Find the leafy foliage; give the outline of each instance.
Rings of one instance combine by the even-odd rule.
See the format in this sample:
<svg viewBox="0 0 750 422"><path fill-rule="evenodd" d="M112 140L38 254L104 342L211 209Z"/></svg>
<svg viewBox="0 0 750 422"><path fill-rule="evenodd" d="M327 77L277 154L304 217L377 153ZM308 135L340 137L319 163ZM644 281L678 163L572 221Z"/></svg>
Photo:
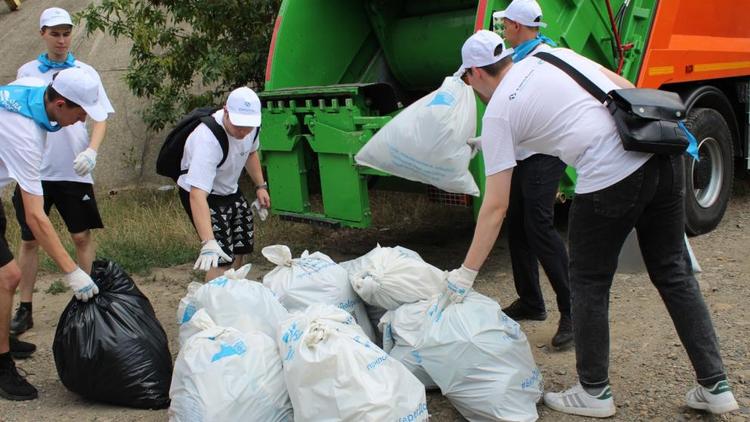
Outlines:
<svg viewBox="0 0 750 422"><path fill-rule="evenodd" d="M247 85L257 90L262 90L267 55L275 19L281 0L104 0L99 4L92 4L77 15L77 19L84 22L87 35L100 30L118 39L132 40L131 59L125 78L127 85L136 96L151 100L144 110L143 117L149 128L160 130L194 107L221 103L226 93L237 87Z"/></svg>

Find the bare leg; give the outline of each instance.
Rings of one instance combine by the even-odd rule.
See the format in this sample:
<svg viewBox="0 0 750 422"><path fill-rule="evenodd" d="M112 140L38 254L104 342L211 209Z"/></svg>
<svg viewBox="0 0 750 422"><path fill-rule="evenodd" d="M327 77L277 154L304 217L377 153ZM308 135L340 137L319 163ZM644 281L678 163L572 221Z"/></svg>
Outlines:
<svg viewBox="0 0 750 422"><path fill-rule="evenodd" d="M96 249L92 234L90 230L87 230L82 232L71 234L71 237L75 245L78 265L85 272L90 274L95 257Z"/></svg>
<svg viewBox="0 0 750 422"><path fill-rule="evenodd" d="M7 264L0 268L0 354L9 352L9 340L11 311L13 300L13 295L20 282L21 276L21 272L19 267L14 259Z"/></svg>
<svg viewBox="0 0 750 422"><path fill-rule="evenodd" d="M38 252L39 248L36 239L31 241L22 241L19 250L16 268L20 268L20 300L23 302L32 302L33 291L37 276L39 260Z"/></svg>

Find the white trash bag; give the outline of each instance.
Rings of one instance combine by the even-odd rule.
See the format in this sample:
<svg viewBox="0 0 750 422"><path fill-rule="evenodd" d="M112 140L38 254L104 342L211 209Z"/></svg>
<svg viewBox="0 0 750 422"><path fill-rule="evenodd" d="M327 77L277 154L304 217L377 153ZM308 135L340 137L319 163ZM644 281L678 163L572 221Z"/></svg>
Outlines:
<svg viewBox="0 0 750 422"><path fill-rule="evenodd" d="M194 282L189 284L187 295L180 300L177 313L177 322L181 325L189 321L198 309L204 308L216 325L235 328L242 332L260 331L273 338L279 323L288 317L288 312L279 302L271 291L258 282L244 279L250 268L249 264L240 269L227 271L224 275L204 284Z"/></svg>
<svg viewBox="0 0 750 422"><path fill-rule="evenodd" d="M271 262L278 266L263 277L263 284L273 292L284 307L291 312L302 311L312 304L325 304L337 306L351 314L370 339L375 339L375 334L362 301L354 291L349 283L347 271L336 263L328 256L320 252L310 253L304 251L300 258L293 259L290 249L284 245L275 245L262 248L262 254Z"/></svg>
<svg viewBox="0 0 750 422"><path fill-rule="evenodd" d="M423 261L421 257L415 252L403 247L382 247L378 245L374 249L363 256L347 263L346 267L349 272L349 279L353 288L366 303L390 310L394 310L403 304L429 299L441 294L445 289L445 276L443 271Z"/></svg>
<svg viewBox="0 0 750 422"><path fill-rule="evenodd" d="M433 390L439 388L422 366L422 356L416 349L417 344L421 342L426 313L432 302L427 300L414 303L403 305L394 311L388 311L381 319L378 327L383 334L383 349L393 358L399 361L422 382L427 390Z"/></svg>
<svg viewBox="0 0 750 422"><path fill-rule="evenodd" d="M428 415L424 386L401 364L371 342L347 312L331 305L314 304L301 313L294 314L281 325L276 340L281 353L284 375L294 410L294 417L296 422L313 421L427 421Z"/></svg>
<svg viewBox="0 0 750 422"><path fill-rule="evenodd" d="M449 304L445 295L431 301L425 322L423 336L416 348L422 359L422 365L444 394L464 417L470 421L534 421L538 419L536 404L542 395L542 375L535 363L526 337L517 323L505 315L497 302L472 290L461 304Z"/></svg>
<svg viewBox="0 0 750 422"><path fill-rule="evenodd" d="M191 319L183 325L186 331L195 332L186 341L176 359L170 389L171 402L168 414L170 422L210 422L253 421L292 422L293 412L283 377L281 362L276 344L273 339L258 331L243 333L235 329L215 326L204 309L199 309Z"/></svg>
<svg viewBox="0 0 750 422"><path fill-rule="evenodd" d="M468 168L472 155L472 148L467 141L475 136L477 116L475 95L472 89L458 78L447 77L439 88L408 106L378 131L360 150L355 157L357 164L368 166L403 178L431 185L448 192L468 194L479 197L479 189Z"/></svg>

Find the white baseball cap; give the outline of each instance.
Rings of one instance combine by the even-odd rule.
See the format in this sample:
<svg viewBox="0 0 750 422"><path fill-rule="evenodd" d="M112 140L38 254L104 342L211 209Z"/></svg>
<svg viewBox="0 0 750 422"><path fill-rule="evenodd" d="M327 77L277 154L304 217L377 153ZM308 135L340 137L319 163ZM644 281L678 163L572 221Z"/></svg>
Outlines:
<svg viewBox="0 0 750 422"><path fill-rule="evenodd" d="M475 67L481 67L493 64L513 54L513 48L505 48L504 41L501 36L494 32L486 30L480 30L468 38L464 43L461 50L462 60L462 64L453 76L461 77L468 68ZM503 49L496 55L495 51L499 44Z"/></svg>
<svg viewBox="0 0 750 422"><path fill-rule="evenodd" d="M507 8L499 13L499 18L505 18L525 26L532 27L547 27L546 23L542 22L542 9L536 0L513 0Z"/></svg>
<svg viewBox="0 0 750 422"><path fill-rule="evenodd" d="M57 7L53 7L44 10L40 17L40 29L47 27L52 27L60 25L73 25L72 20L68 12L61 8Z"/></svg>
<svg viewBox="0 0 750 422"><path fill-rule="evenodd" d="M243 127L259 127L261 123L261 103L256 93L251 89L247 87L240 87L231 92L227 100L226 105L230 121L233 125Z"/></svg>
<svg viewBox="0 0 750 422"><path fill-rule="evenodd" d="M51 85L53 89L65 98L81 106L92 119L98 122L106 120L108 115L105 109L99 102L99 83L80 68L73 67L62 70L55 77Z"/></svg>

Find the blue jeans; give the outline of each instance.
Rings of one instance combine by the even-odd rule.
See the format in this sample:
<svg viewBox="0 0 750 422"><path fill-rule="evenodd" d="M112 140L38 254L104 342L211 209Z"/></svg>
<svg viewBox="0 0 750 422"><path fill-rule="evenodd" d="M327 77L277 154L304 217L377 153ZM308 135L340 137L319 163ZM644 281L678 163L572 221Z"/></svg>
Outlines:
<svg viewBox="0 0 750 422"><path fill-rule="evenodd" d="M537 154L518 162L513 171L512 182L506 225L515 287L520 299L526 306L539 312L545 312L545 305L539 282L539 274L538 267L540 262L556 294L558 308L562 316L570 316L571 309L569 284L568 257L564 242L554 226L554 205L559 183L566 166L559 158L541 154Z"/></svg>
<svg viewBox="0 0 750 422"><path fill-rule="evenodd" d="M596 388L608 385L609 342L608 310L610 289L618 261L618 255L627 236L632 229L636 229L641 250L650 278L666 306L682 343L686 350L701 385L710 386L726 378L718 343L709 313L690 265L684 242L684 198L683 160L681 156L655 156L639 169L618 183L596 192L576 196L572 205L569 223L570 275L577 368L580 383L585 387Z"/></svg>

